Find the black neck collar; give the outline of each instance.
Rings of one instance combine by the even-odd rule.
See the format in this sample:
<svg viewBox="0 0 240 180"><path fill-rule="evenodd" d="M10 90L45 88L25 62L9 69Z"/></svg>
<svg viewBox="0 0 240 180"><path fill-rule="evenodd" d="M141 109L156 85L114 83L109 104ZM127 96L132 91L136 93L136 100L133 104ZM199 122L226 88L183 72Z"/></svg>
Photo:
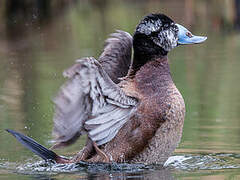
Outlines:
<svg viewBox="0 0 240 180"><path fill-rule="evenodd" d="M154 61L152 60L160 59L166 56L169 53L162 48L153 43L151 39L146 38L146 36L138 35L135 34L133 38L133 44L134 54L132 68L132 75L136 73L141 67L149 61Z"/></svg>

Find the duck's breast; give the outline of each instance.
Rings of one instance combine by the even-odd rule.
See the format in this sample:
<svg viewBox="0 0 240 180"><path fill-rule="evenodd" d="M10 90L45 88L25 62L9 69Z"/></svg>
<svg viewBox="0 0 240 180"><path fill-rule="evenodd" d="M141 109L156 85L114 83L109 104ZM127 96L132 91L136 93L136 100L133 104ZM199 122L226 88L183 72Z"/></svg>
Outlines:
<svg viewBox="0 0 240 180"><path fill-rule="evenodd" d="M162 117L156 121L163 121L153 137L149 142L147 147L145 147L143 151L139 154L133 158L132 162L140 162L150 164L156 163L159 164L163 164L171 155L179 143L181 139L184 120L185 112L185 106L183 98L177 88L176 88L174 84L171 88L168 88L166 98L162 98L161 107L168 107L163 110L161 109L162 113Z"/></svg>

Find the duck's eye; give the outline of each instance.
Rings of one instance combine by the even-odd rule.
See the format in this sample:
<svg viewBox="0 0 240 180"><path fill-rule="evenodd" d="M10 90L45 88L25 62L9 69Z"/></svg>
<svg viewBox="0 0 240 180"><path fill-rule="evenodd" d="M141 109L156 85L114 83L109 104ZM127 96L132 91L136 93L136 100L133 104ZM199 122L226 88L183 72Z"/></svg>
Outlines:
<svg viewBox="0 0 240 180"><path fill-rule="evenodd" d="M190 32L186 32L186 36L190 37L189 38L193 37L193 36Z"/></svg>

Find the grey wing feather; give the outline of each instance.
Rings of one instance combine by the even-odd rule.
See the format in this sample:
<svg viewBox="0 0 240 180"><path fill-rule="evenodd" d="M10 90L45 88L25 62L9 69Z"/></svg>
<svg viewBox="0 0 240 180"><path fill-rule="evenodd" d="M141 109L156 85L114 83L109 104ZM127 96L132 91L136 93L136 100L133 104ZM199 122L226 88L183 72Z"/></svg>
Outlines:
<svg viewBox="0 0 240 180"><path fill-rule="evenodd" d="M93 140L99 145L101 145L109 141L113 138L114 138L119 129L123 126L130 117L130 116L132 113L125 109L117 109L119 110L114 113L109 113L107 118L108 120L107 122L106 119L99 117L97 117L102 119L98 122L98 124L99 125L89 132L89 137ZM95 124L94 119L91 120L86 122L86 126L87 126L93 123L94 124Z"/></svg>
<svg viewBox="0 0 240 180"><path fill-rule="evenodd" d="M61 88L58 94L54 100L55 106L54 125L53 134L55 137L56 142L66 142L72 139L76 134L80 135L83 127L83 123L84 122L80 121L88 118L88 113L91 109L90 104L90 100L88 96L84 96L89 89L87 82L82 81L79 75L73 74L78 66L74 65L63 73L70 78ZM84 68L81 69L84 71ZM69 74L72 73L72 75Z"/></svg>
<svg viewBox="0 0 240 180"><path fill-rule="evenodd" d="M105 41L105 45L103 53L99 56L99 61L104 69L112 80L113 82L118 83L120 82L119 78L124 77L127 75L129 70L132 63L132 57L131 59L132 53L132 36L128 33L124 31L117 30L116 33L111 34L109 38Z"/></svg>
<svg viewBox="0 0 240 180"><path fill-rule="evenodd" d="M53 133L56 137L55 141L58 143L64 143L72 141L75 137L87 132L89 137L99 145L101 145L112 140L120 129L127 121L131 116L137 105L137 99L126 95L109 77L97 60L93 58L84 58L86 59L77 60L77 63L63 73L70 79L61 87L60 91L55 99L55 107L54 126Z"/></svg>

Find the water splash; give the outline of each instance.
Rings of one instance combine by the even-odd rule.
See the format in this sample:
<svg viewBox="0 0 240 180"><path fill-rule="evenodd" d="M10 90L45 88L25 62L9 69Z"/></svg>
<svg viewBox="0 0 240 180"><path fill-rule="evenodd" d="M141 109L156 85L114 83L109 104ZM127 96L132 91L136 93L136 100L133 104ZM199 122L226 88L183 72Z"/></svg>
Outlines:
<svg viewBox="0 0 240 180"><path fill-rule="evenodd" d="M36 161L35 159L31 159L24 163L20 163L0 162L0 169L4 169L8 171L23 174L38 174L53 175L61 173L90 173L92 174L102 172L110 173L114 172L135 173L158 170L163 168L163 166L159 165L132 164L124 163L114 163L110 164L106 163L89 163L83 162L75 164L55 164L50 162L40 161ZM197 154L177 155L170 157L164 165L164 168L171 169L176 169L185 171L204 170L210 170L233 169L240 168L240 154L228 154L220 153L218 154Z"/></svg>
<svg viewBox="0 0 240 180"><path fill-rule="evenodd" d="M0 164L0 168L6 169L10 171L22 174L45 174L52 175L60 173L70 173L83 172L87 173L110 172L116 172L135 173L140 172L148 170L149 171L153 170L158 166L139 164L117 163L110 163L112 164L104 163L92 163L82 162L74 164L75 163L69 164L55 164L51 162L40 161L36 161L28 160L28 162L22 164L5 162Z"/></svg>
<svg viewBox="0 0 240 180"><path fill-rule="evenodd" d="M216 153L218 154L213 154L193 155L195 154L187 155L179 155L173 156L168 159L164 165L166 168L166 166L175 168L175 169L191 171L196 170L214 170L229 169L233 169L240 168L240 155L236 154L235 154Z"/></svg>

